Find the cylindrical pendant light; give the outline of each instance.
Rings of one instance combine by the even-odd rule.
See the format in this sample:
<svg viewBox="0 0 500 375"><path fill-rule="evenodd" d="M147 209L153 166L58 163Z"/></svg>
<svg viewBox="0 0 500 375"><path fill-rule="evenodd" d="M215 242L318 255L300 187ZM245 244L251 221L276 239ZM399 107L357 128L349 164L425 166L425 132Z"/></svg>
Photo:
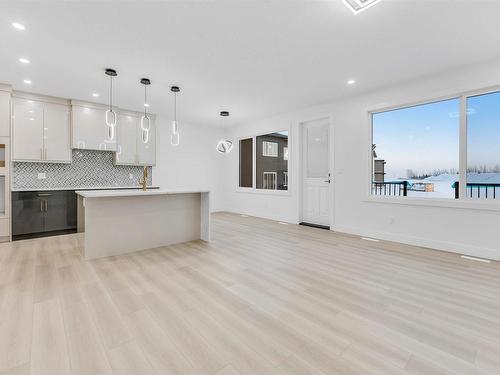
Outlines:
<svg viewBox="0 0 500 375"><path fill-rule="evenodd" d="M172 85L171 90L174 94L174 118L172 122L171 143L174 146L178 146L180 142L180 135L178 131L178 127L176 115L176 98L177 94L180 90L181 89L177 86L173 86Z"/></svg>
<svg viewBox="0 0 500 375"><path fill-rule="evenodd" d="M113 141L115 136L115 129L117 122L117 115L113 108L113 77L117 77L117 72L113 69L105 69L105 74L110 77L109 104L109 108L105 114L105 121L108 128L108 136L109 140Z"/></svg>
<svg viewBox="0 0 500 375"><path fill-rule="evenodd" d="M227 139L221 139L217 144L216 148L217 152L218 152L222 154L227 154L232 151L233 146L233 142ZM222 111L221 110L220 115L222 118L229 117L229 112L227 111Z"/></svg>
<svg viewBox="0 0 500 375"><path fill-rule="evenodd" d="M150 122L150 118L147 112L147 108L149 107L149 104L147 100L147 88L151 83L150 79L145 78L140 79L140 83L144 85L144 114L141 118L141 122L142 138L143 143L148 143L149 139Z"/></svg>

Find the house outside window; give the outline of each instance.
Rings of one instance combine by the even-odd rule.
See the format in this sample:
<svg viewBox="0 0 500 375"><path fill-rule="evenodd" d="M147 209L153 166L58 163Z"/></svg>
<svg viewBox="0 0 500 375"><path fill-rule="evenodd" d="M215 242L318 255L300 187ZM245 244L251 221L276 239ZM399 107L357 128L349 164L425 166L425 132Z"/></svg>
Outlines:
<svg viewBox="0 0 500 375"><path fill-rule="evenodd" d="M271 157L278 157L278 143L274 142L264 141L262 143L262 156Z"/></svg>
<svg viewBox="0 0 500 375"><path fill-rule="evenodd" d="M288 131L277 131L277 132L239 139L239 187L260 190L273 190L284 191L288 190L288 159L289 155L288 140Z"/></svg>
<svg viewBox="0 0 500 375"><path fill-rule="evenodd" d="M277 188L277 173L275 172L263 172L263 189L276 190Z"/></svg>

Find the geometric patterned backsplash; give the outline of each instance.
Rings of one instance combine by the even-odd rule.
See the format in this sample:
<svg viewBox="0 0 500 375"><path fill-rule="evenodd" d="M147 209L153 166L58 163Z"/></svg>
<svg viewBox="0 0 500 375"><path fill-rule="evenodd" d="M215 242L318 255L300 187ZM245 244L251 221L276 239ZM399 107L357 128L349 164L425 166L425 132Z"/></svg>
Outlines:
<svg viewBox="0 0 500 375"><path fill-rule="evenodd" d="M34 190L48 188L66 188L71 189L101 187L139 187L139 180L143 174L143 166L115 166L113 163L113 152L107 151L79 150L75 148L72 152L72 164L52 163L13 162L13 189L32 189ZM152 168L148 166L148 185L152 185ZM46 173L46 179L38 179L38 173Z"/></svg>

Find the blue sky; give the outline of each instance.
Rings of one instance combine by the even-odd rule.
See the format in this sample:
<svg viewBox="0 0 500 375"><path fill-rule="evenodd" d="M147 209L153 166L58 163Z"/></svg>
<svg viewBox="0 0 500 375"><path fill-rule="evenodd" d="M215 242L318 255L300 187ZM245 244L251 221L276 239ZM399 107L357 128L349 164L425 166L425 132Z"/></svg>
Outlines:
<svg viewBox="0 0 500 375"><path fill-rule="evenodd" d="M459 98L434 103L379 113L373 115L373 142L377 145L376 150L379 159L386 159L386 178L406 177L407 168L419 173L424 173L439 169L459 169ZM468 104L468 143L469 165L485 165L493 166L500 163L500 93L496 93L469 98Z"/></svg>

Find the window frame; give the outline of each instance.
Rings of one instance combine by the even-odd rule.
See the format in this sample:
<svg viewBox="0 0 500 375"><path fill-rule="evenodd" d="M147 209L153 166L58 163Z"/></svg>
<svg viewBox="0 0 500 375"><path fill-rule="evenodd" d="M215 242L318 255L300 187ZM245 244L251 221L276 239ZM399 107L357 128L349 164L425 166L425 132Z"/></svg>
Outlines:
<svg viewBox="0 0 500 375"><path fill-rule="evenodd" d="M463 208L500 211L500 199L496 200L481 198L470 198L466 196L467 173L467 99L476 96L500 92L500 85L497 85L477 90L470 90L448 95L392 105L373 109L367 111L367 118L369 134L368 140L369 142L366 146L368 163L365 194L365 202L374 203L390 203L406 205L413 205L437 207ZM434 103L459 98L459 199L441 198L423 198L413 197L383 196L372 194L373 164L372 150L373 138L373 115L380 113Z"/></svg>
<svg viewBox="0 0 500 375"><path fill-rule="evenodd" d="M288 185L286 190L256 189L256 178L257 168L256 164L257 160L257 137L264 136L273 133L283 132L288 131L288 147L289 151L288 167L289 179L290 177L290 172L292 164L292 157L293 149L291 149L292 136L291 127L280 127L275 129L271 129L249 135L238 136L237 138L238 156L240 151L240 140L249 139L250 137L253 141L252 150L253 165L252 178L252 187L239 187L239 170L240 166L238 157L237 165L238 171L235 192L241 193L268 195L290 196L291 192L290 185ZM278 158L279 156L279 149L278 151Z"/></svg>

